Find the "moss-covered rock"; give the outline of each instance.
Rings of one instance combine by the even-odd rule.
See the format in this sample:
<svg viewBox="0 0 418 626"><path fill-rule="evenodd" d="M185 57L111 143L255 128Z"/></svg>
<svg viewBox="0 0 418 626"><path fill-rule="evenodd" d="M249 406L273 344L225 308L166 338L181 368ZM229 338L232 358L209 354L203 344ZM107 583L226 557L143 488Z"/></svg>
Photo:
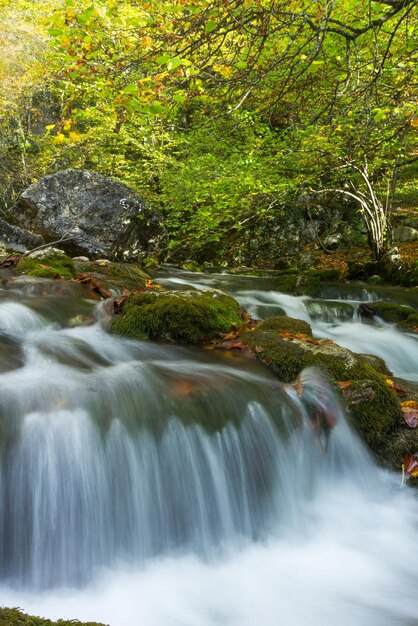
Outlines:
<svg viewBox="0 0 418 626"><path fill-rule="evenodd" d="M384 283L384 279L379 275L377 274L375 274L367 278L367 282L374 285L379 285Z"/></svg>
<svg viewBox="0 0 418 626"><path fill-rule="evenodd" d="M358 310L361 316L365 318L370 318L376 316L387 322L396 324L401 330L413 332L418 328L418 312L412 307L404 305L400 305L389 302L368 302L360 305Z"/></svg>
<svg viewBox="0 0 418 626"><path fill-rule="evenodd" d="M197 261L191 260L187 260L181 265L181 269L185 271L194 272L199 272L199 273L203 271L202 267Z"/></svg>
<svg viewBox="0 0 418 626"><path fill-rule="evenodd" d="M102 290L111 292L117 294L125 290L132 291L145 288L146 284L150 279L150 276L137 265L130 263L122 263L107 261L89 261L87 262L74 260L77 275L90 276L91 280L99 285Z"/></svg>
<svg viewBox="0 0 418 626"><path fill-rule="evenodd" d="M37 257L30 256L24 257L20 260L16 268L16 273L33 276L52 279L58 277L65 279L70 279L76 276L76 271L73 260L64 254L58 253L54 253L47 256Z"/></svg>
<svg viewBox="0 0 418 626"><path fill-rule="evenodd" d="M114 318L111 325L111 332L133 338L172 341L195 344L219 337L219 333L227 333L241 324L243 320L239 305L233 298L217 290L202 291L151 291L140 294L136 294L127 299L123 307L122 313Z"/></svg>
<svg viewBox="0 0 418 626"><path fill-rule="evenodd" d="M74 626L75 620L65 621L63 620L53 621L43 618L30 616L13 607L12 609L6 608L0 608L0 626ZM102 624L89 622L87 623L82 623L78 621L76 623L80 626L105 626Z"/></svg>
<svg viewBox="0 0 418 626"><path fill-rule="evenodd" d="M397 398L386 381L386 374L382 370L385 366L364 355L355 354L329 340L313 339L307 323L282 316L276 316L261 323L254 331L243 336L243 340L257 357L274 371L283 382L293 382L304 367L317 366L326 371L332 381L347 383L342 393L350 410L353 423L361 435L383 463L387 460L387 448L390 438L400 424L400 408Z"/></svg>
<svg viewBox="0 0 418 626"><path fill-rule="evenodd" d="M313 278L317 278L322 281L333 281L341 279L341 272L336 269L324 269L322 270L311 270L308 275Z"/></svg>
<svg viewBox="0 0 418 626"><path fill-rule="evenodd" d="M289 272L286 272L276 278L275 282L277 290L281 292L293 295L307 295L313 297L317 297L321 295L321 280L317 276L313 276L308 273L299 273L293 271Z"/></svg>

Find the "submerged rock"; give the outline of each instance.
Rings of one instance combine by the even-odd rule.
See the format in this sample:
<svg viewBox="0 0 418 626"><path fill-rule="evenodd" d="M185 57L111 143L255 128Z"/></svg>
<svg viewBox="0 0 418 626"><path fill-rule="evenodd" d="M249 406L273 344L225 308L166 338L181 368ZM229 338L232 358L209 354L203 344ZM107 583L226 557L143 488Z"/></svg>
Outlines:
<svg viewBox="0 0 418 626"><path fill-rule="evenodd" d="M328 340L313 338L309 323L283 316L277 316L268 319L258 325L254 331L243 336L242 340L260 360L276 373L283 382L289 383L295 380L303 369L309 366L317 366L327 372L331 380L339 387L351 414L352 421L362 437L382 462L388 462L386 451L390 438L399 426L400 420L400 408L397 398L386 381L389 374L383 361L372 356L356 354Z"/></svg>
<svg viewBox="0 0 418 626"><path fill-rule="evenodd" d="M21 196L19 203L21 225L39 234L48 242L62 240L58 243L69 255L86 255L91 258L109 257L113 260L135 261L151 256L161 260L164 256L167 242L167 234L161 223L159 215L145 205L141 197L128 186L91 171L69 169L52 175L46 176L30 186Z"/></svg>
<svg viewBox="0 0 418 626"><path fill-rule="evenodd" d="M111 326L112 333L118 334L134 338L181 342L195 344L219 337L219 333L228 333L243 322L239 304L232 298L223 292L215 290L206 291L151 291L133 295L127 299L120 314L115 317Z"/></svg>

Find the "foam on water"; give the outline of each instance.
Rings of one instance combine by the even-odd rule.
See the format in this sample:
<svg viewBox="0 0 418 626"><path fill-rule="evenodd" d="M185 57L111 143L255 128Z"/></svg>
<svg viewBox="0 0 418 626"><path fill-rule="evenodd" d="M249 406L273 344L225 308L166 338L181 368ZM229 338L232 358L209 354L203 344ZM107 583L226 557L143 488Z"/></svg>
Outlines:
<svg viewBox="0 0 418 626"><path fill-rule="evenodd" d="M61 589L45 593L21 593L4 588L0 589L2 601L10 606L20 606L35 614L89 620L99 620L112 626L216 626L253 626L257 624L264 626L290 626L336 624L344 626L414 626L418 612L416 559L417 553L417 501L409 494L390 491L364 493L353 484L342 483L319 494L311 506L305 509L306 526L303 532L290 531L272 535L262 543L253 543L219 556L208 562L188 553L148 561L140 568L121 563L112 571L101 570L94 582L81 589Z"/></svg>

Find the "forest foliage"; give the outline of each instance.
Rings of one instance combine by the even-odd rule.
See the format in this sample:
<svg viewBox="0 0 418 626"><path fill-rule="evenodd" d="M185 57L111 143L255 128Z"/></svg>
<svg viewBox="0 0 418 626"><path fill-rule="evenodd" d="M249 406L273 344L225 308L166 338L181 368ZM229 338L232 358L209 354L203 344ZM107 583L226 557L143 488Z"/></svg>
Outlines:
<svg viewBox="0 0 418 626"><path fill-rule="evenodd" d="M391 213L399 180L408 180L416 169L418 126L417 68L418 54L418 0L320 0L146 0L43 0L39 3L1 1L0 77L1 89L0 147L3 174L0 190L3 211L11 215L17 195L27 184L45 174L68 167L86 167L114 177L133 186L162 213L171 235L172 256L204 258L208 251L256 224L270 225L294 209L303 193L313 205L337 198L355 206L363 220L375 259L382 257L391 245Z"/></svg>

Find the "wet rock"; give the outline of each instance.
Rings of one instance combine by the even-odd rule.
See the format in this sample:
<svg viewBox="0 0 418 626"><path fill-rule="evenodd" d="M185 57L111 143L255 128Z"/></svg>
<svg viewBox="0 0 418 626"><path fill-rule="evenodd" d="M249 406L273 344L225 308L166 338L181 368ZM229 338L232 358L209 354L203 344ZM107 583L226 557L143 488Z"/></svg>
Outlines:
<svg viewBox="0 0 418 626"><path fill-rule="evenodd" d="M326 371L344 398L354 425L362 437L374 452L381 462L388 464L386 449L400 422L400 407L397 399L386 380L387 368L379 362L374 362L372 357L357 354L328 340L313 338L308 323L283 316L275 316L264 321L252 332L247 333L241 338L254 355L277 374L283 382L289 383L295 380L303 369L310 366L316 366Z"/></svg>
<svg viewBox="0 0 418 626"><path fill-rule="evenodd" d="M122 263L112 262L107 260L85 261L78 259L73 259L77 274L76 280L85 286L93 297L102 298L104 294L108 293L108 296L116 296L126 291L134 292L145 288L147 281L150 281L150 276L135 264Z"/></svg>
<svg viewBox="0 0 418 626"><path fill-rule="evenodd" d="M21 223L24 227L34 231L43 237L47 243L60 240L59 244L69 255L85 255L91 258L107 257L113 260L136 261L144 257L150 256L160 259L164 258L167 241L167 235L158 214L146 206L140 196L127 186L90 171L70 169L42 178L36 183L32 185L21 195L19 206Z"/></svg>
<svg viewBox="0 0 418 626"><path fill-rule="evenodd" d="M418 311L412 307L404 305L400 305L389 302L367 302L359 305L358 312L362 318L369 318L378 317L388 323L396 324L398 328L405 331L414 332L418 329Z"/></svg>
<svg viewBox="0 0 418 626"><path fill-rule="evenodd" d="M147 339L196 344L219 337L219 333L228 333L243 322L239 304L232 298L219 290L193 291L149 291L129 297L123 306L121 313L114 318L111 327L112 333L140 339Z"/></svg>
<svg viewBox="0 0 418 626"><path fill-rule="evenodd" d="M377 285L384 283L384 279L379 275L378 274L374 274L367 279L367 283L368 282L372 284Z"/></svg>

